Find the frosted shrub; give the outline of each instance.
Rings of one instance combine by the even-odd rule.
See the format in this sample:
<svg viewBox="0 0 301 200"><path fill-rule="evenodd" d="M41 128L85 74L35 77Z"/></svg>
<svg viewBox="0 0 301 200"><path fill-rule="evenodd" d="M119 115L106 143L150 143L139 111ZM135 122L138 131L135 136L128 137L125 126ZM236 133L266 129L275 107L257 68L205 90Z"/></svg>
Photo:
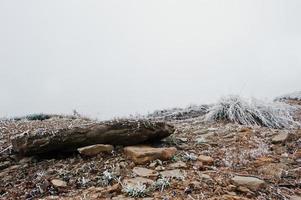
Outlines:
<svg viewBox="0 0 301 200"><path fill-rule="evenodd" d="M299 92L295 92L283 95L276 98L275 97L275 101L290 100L301 100L301 91L297 91Z"/></svg>
<svg viewBox="0 0 301 200"><path fill-rule="evenodd" d="M208 105L192 105L185 108L175 108L162 110L156 111L153 113L148 115L149 118L161 119L168 120L182 120L186 119L195 118L202 116L206 113L209 107Z"/></svg>
<svg viewBox="0 0 301 200"><path fill-rule="evenodd" d="M279 129L282 128L292 128L301 125L292 118L292 113L295 109L295 107L289 105L281 102L266 102L253 99L252 100L244 99L238 96L227 96L229 97L221 98L219 102L211 107L208 112L205 116L205 120L208 121L227 120L236 123L244 125L248 125L252 126L256 125Z"/></svg>
<svg viewBox="0 0 301 200"><path fill-rule="evenodd" d="M183 159L186 161L196 161L197 160L197 156L193 153L189 153L185 152L184 156L183 154Z"/></svg>
<svg viewBox="0 0 301 200"><path fill-rule="evenodd" d="M104 186L108 186L115 178L116 180L116 177L113 173L108 171L107 169L106 172L105 170L102 174L102 178L101 176L102 183Z"/></svg>
<svg viewBox="0 0 301 200"><path fill-rule="evenodd" d="M160 190L160 192L163 192L165 188L169 187L171 185L170 180L169 178L163 177L161 178L160 178L157 180L156 181L153 186L154 188Z"/></svg>
<svg viewBox="0 0 301 200"><path fill-rule="evenodd" d="M122 191L126 193L128 196L133 197L143 197L147 196L148 190L145 184L139 183L136 185L131 185L133 184L127 185L122 185Z"/></svg>

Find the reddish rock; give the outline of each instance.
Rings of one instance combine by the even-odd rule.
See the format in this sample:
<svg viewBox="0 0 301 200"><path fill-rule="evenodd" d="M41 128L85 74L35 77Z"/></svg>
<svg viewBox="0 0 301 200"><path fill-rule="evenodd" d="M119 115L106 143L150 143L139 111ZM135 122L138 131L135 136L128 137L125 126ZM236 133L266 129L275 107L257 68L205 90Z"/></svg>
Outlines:
<svg viewBox="0 0 301 200"><path fill-rule="evenodd" d="M200 161L205 165L213 165L214 161L214 159L212 157L203 155L200 155L198 158L199 162Z"/></svg>
<svg viewBox="0 0 301 200"><path fill-rule="evenodd" d="M237 186L242 186L254 191L256 191L262 188L265 184L266 183L262 180L254 177L240 176L236 176L232 178L232 182Z"/></svg>
<svg viewBox="0 0 301 200"><path fill-rule="evenodd" d="M186 162L185 164L183 161L179 161L174 163L173 163L168 166L170 169L185 168L187 168Z"/></svg>
<svg viewBox="0 0 301 200"><path fill-rule="evenodd" d="M139 176L144 177L154 177L158 176L158 172L154 170L149 169L140 167L136 167L133 169L133 173L134 173Z"/></svg>
<svg viewBox="0 0 301 200"><path fill-rule="evenodd" d="M155 148L148 146L129 146L124 148L124 152L127 157L137 164L144 164L151 161L158 159L163 160L168 160L172 158L175 154L177 150L177 149L173 147L169 148Z"/></svg>
<svg viewBox="0 0 301 200"><path fill-rule="evenodd" d="M149 186L147 185L151 185L155 182L153 180L141 177L137 177L135 178L127 179L123 180L123 184L128 186L132 186L134 187L140 184L143 184Z"/></svg>

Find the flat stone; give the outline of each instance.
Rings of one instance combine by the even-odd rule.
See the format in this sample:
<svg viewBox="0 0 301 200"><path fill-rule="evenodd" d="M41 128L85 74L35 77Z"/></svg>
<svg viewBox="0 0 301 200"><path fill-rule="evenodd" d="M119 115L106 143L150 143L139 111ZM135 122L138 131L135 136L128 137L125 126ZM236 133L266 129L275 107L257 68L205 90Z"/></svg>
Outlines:
<svg viewBox="0 0 301 200"><path fill-rule="evenodd" d="M133 173L134 173L139 176L144 177L154 177L158 176L158 172L154 170L149 169L140 167L136 167L133 169Z"/></svg>
<svg viewBox="0 0 301 200"><path fill-rule="evenodd" d="M157 159L162 160L168 160L172 158L175 154L177 150L177 149L173 147L169 148L155 148L148 146L129 146L124 148L124 152L126 156L132 160L135 164L144 164L148 162L153 161Z"/></svg>
<svg viewBox="0 0 301 200"><path fill-rule="evenodd" d="M136 178L127 179L123 180L123 184L127 185L128 186L132 186L134 187L140 184L143 184L149 186L147 185L151 185L155 182L153 180L141 177L134 177Z"/></svg>
<svg viewBox="0 0 301 200"><path fill-rule="evenodd" d="M201 176L199 177L205 180L213 180L209 175L202 173L198 175Z"/></svg>
<svg viewBox="0 0 301 200"><path fill-rule="evenodd" d="M173 178L181 180L183 180L185 177L181 170L180 169L177 169L173 170L168 170L160 172L160 174L164 177L169 178Z"/></svg>
<svg viewBox="0 0 301 200"><path fill-rule="evenodd" d="M254 191L256 191L262 188L265 184L266 183L262 180L254 177L240 176L236 176L231 179L233 183L237 186L242 186Z"/></svg>
<svg viewBox="0 0 301 200"><path fill-rule="evenodd" d="M284 133L280 133L272 138L272 143L282 143L286 141L287 141L288 137L289 137L289 133L283 132Z"/></svg>
<svg viewBox="0 0 301 200"><path fill-rule="evenodd" d="M66 187L67 185L68 184L64 181L59 179L54 179L52 180L51 181L52 185L56 187Z"/></svg>
<svg viewBox="0 0 301 200"><path fill-rule="evenodd" d="M182 161L177 161L179 162L171 163L168 167L171 169L184 168L188 168L187 167L186 163Z"/></svg>
<svg viewBox="0 0 301 200"><path fill-rule="evenodd" d="M100 153L104 153L103 152L109 153L113 151L114 147L112 145L102 144L95 144L97 145L85 146L87 147L78 148L78 152L82 155L87 156L94 156Z"/></svg>
<svg viewBox="0 0 301 200"><path fill-rule="evenodd" d="M212 157L203 155L200 155L198 158L199 162L200 161L205 165L213 165L214 161L214 159Z"/></svg>

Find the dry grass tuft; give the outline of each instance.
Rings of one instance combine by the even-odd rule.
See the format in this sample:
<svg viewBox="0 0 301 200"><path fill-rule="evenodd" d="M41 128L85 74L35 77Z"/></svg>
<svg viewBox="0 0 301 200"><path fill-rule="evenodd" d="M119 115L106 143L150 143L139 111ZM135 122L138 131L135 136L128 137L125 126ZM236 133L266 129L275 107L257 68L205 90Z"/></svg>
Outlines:
<svg viewBox="0 0 301 200"><path fill-rule="evenodd" d="M287 128L294 128L301 125L294 120L292 114L296 108L285 103L279 102L267 102L254 99L250 100L248 99L244 99L238 96L229 96L220 99L218 103L209 108L209 112L205 116L205 121L212 121L225 120L244 125L254 126L255 125L278 129Z"/></svg>

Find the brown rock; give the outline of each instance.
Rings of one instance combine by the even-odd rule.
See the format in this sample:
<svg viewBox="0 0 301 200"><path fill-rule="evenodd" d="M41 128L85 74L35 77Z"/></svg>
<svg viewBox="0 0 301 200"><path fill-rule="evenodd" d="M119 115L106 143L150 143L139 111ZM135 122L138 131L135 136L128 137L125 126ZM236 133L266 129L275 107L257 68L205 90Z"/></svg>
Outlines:
<svg viewBox="0 0 301 200"><path fill-rule="evenodd" d="M197 161L196 164L195 162L193 168L196 170L203 170L204 166L202 162L201 161Z"/></svg>
<svg viewBox="0 0 301 200"><path fill-rule="evenodd" d="M66 182L59 179L54 179L52 180L51 181L52 185L56 187L66 187L67 185L67 183Z"/></svg>
<svg viewBox="0 0 301 200"><path fill-rule="evenodd" d="M236 176L231 179L234 184L238 186L242 186L254 191L261 189L265 184L266 183L262 180L254 177L238 176Z"/></svg>
<svg viewBox="0 0 301 200"><path fill-rule="evenodd" d="M173 178L181 180L185 178L184 174L181 170L177 169L173 170L168 170L160 172L160 174L164 177L169 178Z"/></svg>
<svg viewBox="0 0 301 200"><path fill-rule="evenodd" d="M123 184L128 186L132 186L134 187L140 184L148 185L152 185L154 182L153 180L141 177L134 177L136 178L127 179L123 180Z"/></svg>
<svg viewBox="0 0 301 200"><path fill-rule="evenodd" d="M209 175L202 173L198 175L201 177L199 178L209 181L207 180L212 181L213 180Z"/></svg>
<svg viewBox="0 0 301 200"><path fill-rule="evenodd" d="M283 132L284 133L280 133L272 138L272 143L282 143L286 141L287 141L288 137L289 137L289 133Z"/></svg>
<svg viewBox="0 0 301 200"><path fill-rule="evenodd" d="M154 177L158 176L158 172L154 170L152 170L145 168L140 167L136 167L133 169L133 173L134 173L139 176L144 177Z"/></svg>
<svg viewBox="0 0 301 200"><path fill-rule="evenodd" d="M124 152L128 158L129 158L135 162L137 164L144 164L151 161L158 159L163 160L167 160L171 159L174 154L176 153L177 149L173 147L169 148L155 148L148 146L129 146L124 148Z"/></svg>
<svg viewBox="0 0 301 200"><path fill-rule="evenodd" d="M169 165L169 168L173 169L182 168L187 168L187 167L186 163L182 161L178 161L178 162L173 163Z"/></svg>
<svg viewBox="0 0 301 200"><path fill-rule="evenodd" d="M78 148L78 152L82 155L87 156L94 156L100 153L104 152L109 153L113 151L114 147L112 145L100 144L95 144L97 145L85 146L87 147Z"/></svg>
<svg viewBox="0 0 301 200"><path fill-rule="evenodd" d="M200 155L198 158L199 162L200 161L205 165L213 165L214 161L212 157L203 155Z"/></svg>

